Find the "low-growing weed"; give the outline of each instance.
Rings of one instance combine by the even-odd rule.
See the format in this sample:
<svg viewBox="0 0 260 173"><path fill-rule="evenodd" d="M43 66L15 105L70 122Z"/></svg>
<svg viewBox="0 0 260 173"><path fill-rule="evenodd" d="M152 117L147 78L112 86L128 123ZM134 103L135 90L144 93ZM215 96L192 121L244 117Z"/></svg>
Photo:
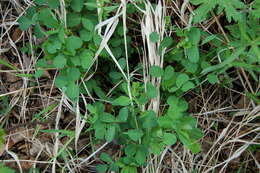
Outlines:
<svg viewBox="0 0 260 173"><path fill-rule="evenodd" d="M151 32L149 38L152 43L159 43L158 55L167 49L163 68L154 65L150 67L149 77L161 80L161 86L158 88L148 81L144 86L143 72L144 68L135 58L139 52L133 47L133 37L130 37L131 31L127 30L126 44L129 61L126 60L123 22L120 21L113 35L108 42L112 52L103 51L96 57L97 52L103 39L101 35L104 31L98 32L95 28L99 21L107 19L112 16L119 7L118 3L107 0L101 0L98 6L95 0L88 1L80 0L65 0L65 7L61 7L59 0L34 0L35 4L27 10L25 15L20 18L19 23L22 30L32 29L36 37L46 40L35 48L44 50L44 56L37 61L35 77L40 78L46 68L57 69L58 73L54 83L56 87L62 89L73 104L80 101L82 96L93 96L98 99L92 99L85 109L90 114L86 121L89 125L87 131L93 131L94 142L100 143L105 141L118 144L122 153L113 155L103 152L99 155L103 163L96 166L98 172L114 171L124 173L138 173L138 168L147 165L147 159L150 154L159 155L167 146L171 146L179 142L194 153L200 152L201 148L198 141L203 135L202 131L197 127L197 120L188 113L189 103L184 99L184 94L193 88L196 92L196 87L205 83L210 84L220 84L219 75L229 76L228 72L229 68L241 68L249 73L252 79L259 82L260 42L259 17L259 6L253 5L253 11L248 13L245 9L250 8L240 0L224 1L190 0L191 4L198 6L194 13L191 27L179 30L168 21L166 28L172 28L176 32L171 36L165 36L162 40L157 32ZM227 21L230 25L224 28L229 33L225 36L221 34L210 34L201 29L197 24L212 15L215 10L219 14L225 12ZM63 155L63 151L75 137L72 131L45 130L44 133L54 133L58 132L70 138L56 157ZM146 109L148 101L159 97L164 108L156 112ZM139 14L136 6L141 9L145 8L143 0L135 5L127 3L127 14ZM34 119L45 119L40 115L53 109L57 105L51 105L36 115ZM124 74L129 69L138 74L129 80ZM259 101L256 97L256 93L247 94ZM107 104L113 107L109 110L105 109ZM111 53L115 59L110 58Z"/></svg>

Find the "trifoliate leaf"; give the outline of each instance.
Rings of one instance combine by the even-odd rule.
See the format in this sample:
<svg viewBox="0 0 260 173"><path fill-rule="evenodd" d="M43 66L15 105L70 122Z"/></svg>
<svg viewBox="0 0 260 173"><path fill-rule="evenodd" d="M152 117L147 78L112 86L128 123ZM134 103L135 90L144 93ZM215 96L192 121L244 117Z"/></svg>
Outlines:
<svg viewBox="0 0 260 173"><path fill-rule="evenodd" d="M183 84L189 80L189 76L187 74L183 73L182 73L177 76L176 83L177 87L179 87L180 88Z"/></svg>
<svg viewBox="0 0 260 173"><path fill-rule="evenodd" d="M132 139L134 141L138 141L140 138L141 140L141 138L143 135L143 131L139 129L135 129L131 130L127 130L129 131L127 133L131 140Z"/></svg>

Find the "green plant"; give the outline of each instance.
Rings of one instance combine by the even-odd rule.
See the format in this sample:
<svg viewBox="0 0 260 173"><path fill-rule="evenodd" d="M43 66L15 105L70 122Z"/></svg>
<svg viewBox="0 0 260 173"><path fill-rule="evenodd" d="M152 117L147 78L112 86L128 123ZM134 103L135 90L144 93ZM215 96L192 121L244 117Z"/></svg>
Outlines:
<svg viewBox="0 0 260 173"><path fill-rule="evenodd" d="M113 98L108 98L101 87L102 83L98 79L100 76L96 74L95 78L82 83L77 82L80 78L84 77L86 72L91 74L95 55L101 40L100 36L94 33L94 29L99 17L106 17L114 7L110 8L103 16L98 16L95 10L96 8L94 4L88 4L84 5L82 1L68 1L66 6L67 14L67 27L65 27L65 21L54 10L60 9L58 1L35 1L36 5L28 9L26 15L20 18L20 25L21 29L25 30L32 26L36 36L39 38L47 36L47 40L41 45L45 53L44 58L38 60L37 64L38 70L44 70L44 68L55 68L59 70L59 74L55 81L55 85L60 88L65 90L66 95L73 101L78 101L80 93L95 95L101 99L109 101L113 106L113 112L106 112L104 103L100 102L89 104L87 108L91 116L87 121L91 125L89 130L93 129L95 138L98 142L105 140L109 142L115 141L122 146L123 156L118 160L113 161L107 154L102 154L101 159L109 165L98 165L97 170L104 173L108 169L116 171L121 170L121 172L137 172L137 167L142 166L146 164L147 156L152 153L158 154L163 150L165 146L175 144L178 139L187 147L194 152L199 152L200 148L197 141L201 136L201 131L195 127L196 123L195 119L185 113L187 109L187 104L184 100L174 96L165 95L168 106L159 118L153 110L142 111L142 107L150 100L158 96L158 90L151 83L147 83L147 89L139 82L131 81L131 92L133 96L132 102L128 96L127 83L124 82L112 93L118 96ZM118 47L125 41L121 38L123 28L119 25L116 32L109 42L112 47L112 51L122 69L126 69L126 62L124 58L121 58L124 53L124 47ZM195 87L188 75L179 73L178 75L175 87L181 91L186 91ZM170 66L164 70L157 66L152 66L150 75L154 77L162 77L164 82L174 79L171 76L172 70ZM112 84L116 84L123 79L123 75L117 72L116 68L112 65L111 67L104 67L101 73L108 73ZM173 43L171 37L166 37L162 40L160 51ZM103 51L101 56L105 62L112 63L107 53ZM158 37L157 33L151 33L151 39L154 43L158 41ZM134 52L130 45L131 38L127 37L128 50L130 54ZM170 88L165 83L165 87L173 92L174 89ZM57 132L54 130L50 130L42 132ZM64 147L59 153L59 155L63 153ZM166 123L172 121L176 122L172 124ZM87 87L89 93L85 92ZM102 9L106 12L106 7Z"/></svg>
<svg viewBox="0 0 260 173"><path fill-rule="evenodd" d="M125 55L124 24L120 21L113 35L108 42L114 58L110 58L110 52L103 50L98 57L96 54L102 41L101 34L106 31L96 32L95 27L101 19L106 19L112 15L119 6L118 3L107 0L103 0L97 5L95 0L88 1L80 0L66 0L66 16L63 14L58 0L35 0L35 6L30 7L25 15L20 18L19 22L21 30L27 30L30 26L37 38L46 38L43 44L35 46L35 49L43 48L44 54L37 62L37 70L34 76L39 78L45 69L56 69L58 73L54 85L64 91L73 104L81 101L80 95L94 97L85 109L89 114L87 121L89 125L87 132L94 131L94 142L106 142L119 144L121 149L122 153L115 153L114 157L103 152L100 157L104 164L99 164L96 169L100 172L112 171L124 173L137 173L139 167L146 165L148 155L152 154L157 155L161 153L165 147L173 145L178 141L194 153L200 152L200 145L198 141L203 135L202 131L196 126L196 119L188 113L188 103L184 98L185 93L192 89L197 92L197 86L207 84L232 85L232 79L221 83L221 80L230 79L228 71L232 68L241 68L249 73L254 80L259 82L259 67L260 55L259 47L260 43L259 36L259 3L254 2L251 6L252 12L245 11L249 6L239 0L226 1L222 0L190 0L192 4L197 6L194 12L192 23L196 24L211 15L226 13L227 22L231 24L224 28L227 34L210 34L195 25L183 29L177 28L171 24L169 15L166 19L166 27L175 30L174 35L162 37L156 32L150 33L149 38L152 43L160 45L157 54L161 55L166 49L165 59L163 67L154 65L150 67L148 76L153 79L161 80L161 87L156 86L151 82L143 83L144 79L143 72L145 67L133 58L130 64ZM62 130L45 130L44 133L61 133L61 137L67 136L69 139L56 157L66 158L65 149L75 137L72 131ZM126 37L126 46L129 58L136 57L137 51L132 47L133 39L129 33ZM161 105L165 107L157 112L146 109L149 102L160 96ZM33 120L38 119L44 120L41 115L53 109L58 105L54 104L46 108L35 116ZM133 4L127 4L127 14L139 13ZM137 77L127 78L124 71L135 71ZM145 9L145 1L137 1L137 6L141 9ZM259 102L255 93L247 93L248 97ZM30 48L26 46L24 51L30 54ZM107 104L112 106L111 110L106 109ZM220 79L219 75L224 75L226 79ZM7 66L11 66L4 62L0 62ZM96 13L98 7L100 12ZM178 38L173 40L172 36Z"/></svg>

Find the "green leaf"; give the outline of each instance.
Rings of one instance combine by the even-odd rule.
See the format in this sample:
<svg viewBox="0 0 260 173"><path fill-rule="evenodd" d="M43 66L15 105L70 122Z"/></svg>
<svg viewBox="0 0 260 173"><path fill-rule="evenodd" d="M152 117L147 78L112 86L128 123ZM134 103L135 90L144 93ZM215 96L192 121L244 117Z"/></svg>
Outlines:
<svg viewBox="0 0 260 173"><path fill-rule="evenodd" d="M58 8L60 4L59 0L47 0L47 2L50 8L54 9Z"/></svg>
<svg viewBox="0 0 260 173"><path fill-rule="evenodd" d="M163 76L163 80L169 80L174 77L174 68L172 66L168 65L165 69Z"/></svg>
<svg viewBox="0 0 260 173"><path fill-rule="evenodd" d="M45 71L41 69L37 69L35 72L34 77L36 78L40 78L43 74L44 72Z"/></svg>
<svg viewBox="0 0 260 173"><path fill-rule="evenodd" d="M161 77L162 76L164 72L162 68L160 66L154 65L152 67L151 65L150 71L150 75L154 77Z"/></svg>
<svg viewBox="0 0 260 173"><path fill-rule="evenodd" d="M148 129L146 128L151 128L156 127L157 123L157 118L155 112L151 110L147 111L146 111L142 118L143 120L143 122L142 127Z"/></svg>
<svg viewBox="0 0 260 173"><path fill-rule="evenodd" d="M73 65L78 66L82 65L81 64L81 61L80 56L73 56L75 57L71 57L70 60L73 64Z"/></svg>
<svg viewBox="0 0 260 173"><path fill-rule="evenodd" d="M84 41L90 41L92 38L92 33L91 32L84 29L80 31L80 38Z"/></svg>
<svg viewBox="0 0 260 173"><path fill-rule="evenodd" d="M136 162L140 165L143 165L144 164L146 160L146 155L147 157L145 150L144 152L143 148L139 148L136 153L135 158Z"/></svg>
<svg viewBox="0 0 260 173"><path fill-rule="evenodd" d="M156 32L152 32L149 37L151 41L151 42L155 43L159 41L159 34Z"/></svg>
<svg viewBox="0 0 260 173"><path fill-rule="evenodd" d="M126 155L130 157L135 155L135 154L137 150L137 146L134 144L129 144L125 147L124 151Z"/></svg>
<svg viewBox="0 0 260 173"><path fill-rule="evenodd" d="M81 15L77 13L68 13L67 16L67 26L70 27L74 27L80 24L81 22Z"/></svg>
<svg viewBox="0 0 260 173"><path fill-rule="evenodd" d="M97 172L100 173L105 173L107 171L108 167L106 164L98 164L96 167Z"/></svg>
<svg viewBox="0 0 260 173"><path fill-rule="evenodd" d="M189 76L187 74L183 73L181 73L181 74L177 76L176 83L177 87L179 87L179 88L185 83L189 80Z"/></svg>
<svg viewBox="0 0 260 173"><path fill-rule="evenodd" d="M187 56L190 62L195 63L197 63L199 60L199 55L200 57L199 53L199 49L197 45L193 45L193 46L189 48L185 51L187 51Z"/></svg>
<svg viewBox="0 0 260 173"><path fill-rule="evenodd" d="M180 99L177 97L173 95L174 96L169 96L167 100L167 105L168 103L171 107L172 106L178 105Z"/></svg>
<svg viewBox="0 0 260 173"><path fill-rule="evenodd" d="M109 73L109 76L111 79L118 80L122 78L123 77L122 74L123 73L112 71Z"/></svg>
<svg viewBox="0 0 260 173"><path fill-rule="evenodd" d="M59 26L59 24L55 16L51 11L50 9L46 8L42 8L39 12L38 18L41 23L42 23L49 28L58 28Z"/></svg>
<svg viewBox="0 0 260 173"><path fill-rule="evenodd" d="M62 43L58 41L60 40L54 40L56 41L48 42L46 44L46 48L49 53L52 54L56 53L59 49L61 49L62 44L60 44Z"/></svg>
<svg viewBox="0 0 260 173"><path fill-rule="evenodd" d="M33 24L32 20L24 16L21 16L18 21L19 22L19 26L21 30L25 31L26 30Z"/></svg>
<svg viewBox="0 0 260 173"><path fill-rule="evenodd" d="M216 74L212 73L211 73L207 75L207 80L208 78L209 83L214 84L218 82L218 78Z"/></svg>
<svg viewBox="0 0 260 173"><path fill-rule="evenodd" d="M191 3L195 5L200 5L194 12L195 14L194 19L193 17L195 23L201 22L201 21L205 19L208 13L214 9L218 2L217 0L190 0Z"/></svg>
<svg viewBox="0 0 260 173"><path fill-rule="evenodd" d="M118 60L118 62L122 69L124 69L126 66L126 62L125 58L122 58Z"/></svg>
<svg viewBox="0 0 260 173"><path fill-rule="evenodd" d="M0 172L3 173L15 173L16 171L6 166L2 163L0 163Z"/></svg>
<svg viewBox="0 0 260 173"><path fill-rule="evenodd" d="M34 33L37 38L43 38L45 35L39 24L37 23L34 28Z"/></svg>
<svg viewBox="0 0 260 173"><path fill-rule="evenodd" d="M94 34L93 36L93 40L96 46L99 46L102 40L102 39L98 34Z"/></svg>
<svg viewBox="0 0 260 173"><path fill-rule="evenodd" d="M106 130L103 124L99 123L98 122L95 126L95 137L98 139L103 139L106 133Z"/></svg>
<svg viewBox="0 0 260 173"><path fill-rule="evenodd" d="M197 140L192 140L189 136L189 134L185 131L177 131L178 137L183 144L195 154L199 152L200 152L201 148L200 144L195 141Z"/></svg>
<svg viewBox="0 0 260 173"><path fill-rule="evenodd" d="M155 154L158 155L163 151L163 147L164 147L163 143L152 143L150 147L151 147L151 151Z"/></svg>
<svg viewBox="0 0 260 173"><path fill-rule="evenodd" d="M234 53L221 63L213 66L210 66L204 69L201 73L203 74L218 70L219 69L223 68L227 65L231 64L236 58L243 53L245 48L244 47L240 47L239 49L234 52Z"/></svg>
<svg viewBox="0 0 260 173"><path fill-rule="evenodd" d="M118 121L121 122L126 122L128 118L128 114L129 112L127 108L125 107L123 108L121 108L119 112L119 114L117 118Z"/></svg>
<svg viewBox="0 0 260 173"><path fill-rule="evenodd" d="M55 80L55 86L59 88L61 88L65 87L68 83L67 78L61 75L59 75Z"/></svg>
<svg viewBox="0 0 260 173"><path fill-rule="evenodd" d="M112 102L112 105L117 106L128 106L130 104L130 100L129 97L123 96L121 96L117 98Z"/></svg>
<svg viewBox="0 0 260 173"><path fill-rule="evenodd" d="M81 39L79 37L75 36L71 36L67 38L66 39L66 44L67 50L71 51L74 55L75 54L75 50L80 48L81 47L83 43Z"/></svg>
<svg viewBox="0 0 260 173"><path fill-rule="evenodd" d="M120 173L138 173L137 170L138 169L134 166L124 166L121 171Z"/></svg>
<svg viewBox="0 0 260 173"><path fill-rule="evenodd" d="M181 89L184 93L185 92L191 89L195 88L195 87L194 83L193 83L189 81L188 81L185 83L184 84Z"/></svg>
<svg viewBox="0 0 260 173"><path fill-rule="evenodd" d="M143 135L143 131L139 129L131 129L133 130L128 130L128 132L127 133L131 140L132 139L134 141L138 141L140 138L141 140L141 138Z"/></svg>
<svg viewBox="0 0 260 173"><path fill-rule="evenodd" d="M190 0L191 3L195 5L199 5L199 7L193 12L195 13L194 20L195 23L200 22L205 19L210 11L214 11L212 10L217 6L219 6L219 12L217 13L221 13L224 9L226 13L226 17L229 22L231 22L232 19L236 21L240 21L241 19L241 12L238 10L246 7L244 3L242 1L238 0L196 0Z"/></svg>
<svg viewBox="0 0 260 173"><path fill-rule="evenodd" d="M187 72L192 73L196 73L196 72L198 69L199 65L197 63L193 63L187 60L185 60L183 64L184 65Z"/></svg>
<svg viewBox="0 0 260 173"><path fill-rule="evenodd" d="M67 60L64 55L60 54L61 55L56 56L53 61L53 63L56 68L64 68L65 64L66 66Z"/></svg>
<svg viewBox="0 0 260 173"><path fill-rule="evenodd" d="M38 5L43 5L47 2L44 0L35 0L35 3Z"/></svg>
<svg viewBox="0 0 260 173"><path fill-rule="evenodd" d="M166 48L172 45L173 43L173 41L171 37L168 36L164 37L164 38L161 43L160 45L162 48Z"/></svg>
<svg viewBox="0 0 260 173"><path fill-rule="evenodd" d="M79 12L82 10L84 4L84 0L72 0L71 3L71 7L74 11Z"/></svg>
<svg viewBox="0 0 260 173"><path fill-rule="evenodd" d="M173 125L172 121L169 116L160 116L158 119L158 123L161 128L172 128L172 123Z"/></svg>
<svg viewBox="0 0 260 173"><path fill-rule="evenodd" d="M216 38L218 37L215 35L211 35L209 36L208 36L204 39L203 40L201 44L202 45L203 45L215 39Z"/></svg>
<svg viewBox="0 0 260 173"><path fill-rule="evenodd" d="M149 81L146 86L147 88L147 96L150 98L154 98L158 96L158 92L156 87L154 87Z"/></svg>
<svg viewBox="0 0 260 173"><path fill-rule="evenodd" d="M71 82L66 89L66 94L70 99L74 100L78 98L79 94L79 89L78 85L74 84L76 83Z"/></svg>
<svg viewBox="0 0 260 173"><path fill-rule="evenodd" d="M105 162L110 163L114 162L113 161L111 157L106 153L102 152L100 156L100 159Z"/></svg>
<svg viewBox="0 0 260 173"><path fill-rule="evenodd" d="M67 80L71 81L75 81L79 79L81 74L79 70L80 69L74 68L68 68L67 71Z"/></svg>
<svg viewBox="0 0 260 173"><path fill-rule="evenodd" d="M17 70L17 67L8 62L3 59L2 58L1 56L0 60L0 64L4 65L4 66L8 67L13 70Z"/></svg>
<svg viewBox="0 0 260 173"><path fill-rule="evenodd" d="M241 17L241 12L237 10L240 9L244 9L242 8L246 7L244 3L242 1L238 0L228 0L230 1L221 0L219 5L223 7L224 9L225 7L226 17L229 22L231 22L232 18L233 19L236 21L240 21L242 16Z"/></svg>
<svg viewBox="0 0 260 173"><path fill-rule="evenodd" d="M116 131L116 127L114 125L110 125L107 130L105 137L105 138L107 142L110 142L114 139Z"/></svg>
<svg viewBox="0 0 260 173"><path fill-rule="evenodd" d="M88 49L84 49L82 53L80 54L81 64L84 69L89 69L93 63L93 61L94 53Z"/></svg>
<svg viewBox="0 0 260 173"><path fill-rule="evenodd" d="M100 121L108 123L111 123L116 122L116 119L112 114L105 112L101 114L103 115L100 116Z"/></svg>
<svg viewBox="0 0 260 173"><path fill-rule="evenodd" d="M175 135L171 133L164 133L163 138L163 143L170 146L175 144L177 142L177 138L176 135Z"/></svg>
<svg viewBox="0 0 260 173"><path fill-rule="evenodd" d="M191 28L188 35L189 39L193 45L197 45L198 44L200 40L200 34L201 36L200 31L198 28L193 28L195 27Z"/></svg>
<svg viewBox="0 0 260 173"><path fill-rule="evenodd" d="M85 29L86 29L91 32L95 31L94 30L94 24L91 20L86 18L82 18L82 23Z"/></svg>

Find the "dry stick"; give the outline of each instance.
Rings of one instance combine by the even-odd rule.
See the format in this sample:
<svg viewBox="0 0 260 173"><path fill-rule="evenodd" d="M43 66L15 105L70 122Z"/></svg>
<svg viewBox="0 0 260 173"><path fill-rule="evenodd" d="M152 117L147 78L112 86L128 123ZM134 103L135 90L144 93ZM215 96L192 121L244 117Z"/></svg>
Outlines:
<svg viewBox="0 0 260 173"><path fill-rule="evenodd" d="M218 19L212 11L211 12L211 13L213 16L216 22L219 27L219 28L224 36L227 42L230 42L230 40L229 40ZM253 91L253 89L249 81L243 68L238 68L241 70L242 74L243 75L245 79L247 84L248 84L249 88L250 89L252 93L256 93ZM231 148L233 149L234 148L234 144L233 143ZM254 107L254 104L252 100L251 102ZM240 77L241 82L243 83L242 79ZM241 126L239 126L239 129L241 129ZM240 130L237 130L237 134L239 131ZM235 51L233 47L232 49L234 51ZM229 156L230 158L231 154L231 152ZM247 90L246 86L245 89ZM238 73L239 75L239 72Z"/></svg>
<svg viewBox="0 0 260 173"><path fill-rule="evenodd" d="M216 22L219 27L219 28L223 34L227 42L231 42L230 41L225 32L219 21L213 12L211 12ZM254 93L253 89L249 81L243 68L240 68L241 71L243 76L244 76L245 79L247 84L248 84L248 86L251 92ZM243 84L244 83L241 78L240 76L240 79ZM232 149L234 146L235 145L232 145ZM231 49L234 51L234 48ZM254 105L253 103L252 101L252 105ZM247 90L246 86L245 89ZM239 72L238 73L239 75Z"/></svg>
<svg viewBox="0 0 260 173"><path fill-rule="evenodd" d="M6 93L0 95L0 98L5 96L14 94L28 90L31 90L37 88L49 87L49 85L44 85L42 86L37 86L28 88L24 88L14 91Z"/></svg>
<svg viewBox="0 0 260 173"><path fill-rule="evenodd" d="M108 145L108 142L105 143L94 152L89 156L81 161L81 163L79 163L79 166L91 159L91 158L99 152L107 145Z"/></svg>

